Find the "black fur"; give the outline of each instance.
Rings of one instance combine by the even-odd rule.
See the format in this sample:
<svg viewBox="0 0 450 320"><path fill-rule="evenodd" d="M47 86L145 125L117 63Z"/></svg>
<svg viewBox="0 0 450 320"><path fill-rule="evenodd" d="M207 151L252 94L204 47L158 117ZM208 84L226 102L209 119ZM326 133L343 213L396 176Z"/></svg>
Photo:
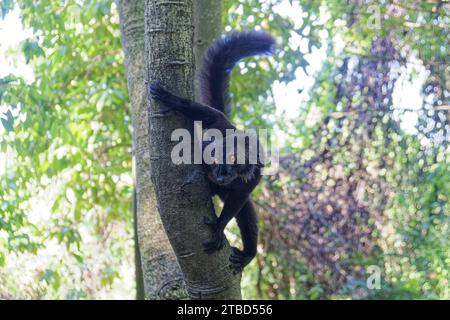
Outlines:
<svg viewBox="0 0 450 320"><path fill-rule="evenodd" d="M270 34L260 31L245 31L247 32L232 33L216 41L207 52L201 74L201 85L202 99L207 105L176 96L165 89L158 83L151 83L150 92L153 98L162 102L167 108L176 110L195 121L202 121L203 129L217 128L225 135L226 129L236 129L229 121L224 112L227 108L228 100L228 85L231 69L240 59L253 55L270 53L273 49L274 41ZM246 152L246 164L228 163L226 159L231 156L237 159L237 154L228 154L224 153L224 159L217 159L219 163L211 164L203 164L208 177L213 195L218 195L224 203L223 209L219 217L214 219L205 217L204 222L212 228L212 236L210 240L204 243L205 251L209 253L219 250L223 247L225 238L224 229L231 219L236 217L241 234L243 245L243 251L233 247L230 257L230 266L234 273L239 273L256 256L257 238L257 224L255 210L249 196L261 179L261 173L262 163L251 164ZM246 143L246 147L250 148Z"/></svg>
<svg viewBox="0 0 450 320"><path fill-rule="evenodd" d="M269 33L262 31L245 31L241 32L232 32L217 40L213 44L206 52L200 74L200 90L202 102L222 112L229 113L229 94L228 90L231 71L237 62L246 57L264 54L272 54L274 49L274 39Z"/></svg>

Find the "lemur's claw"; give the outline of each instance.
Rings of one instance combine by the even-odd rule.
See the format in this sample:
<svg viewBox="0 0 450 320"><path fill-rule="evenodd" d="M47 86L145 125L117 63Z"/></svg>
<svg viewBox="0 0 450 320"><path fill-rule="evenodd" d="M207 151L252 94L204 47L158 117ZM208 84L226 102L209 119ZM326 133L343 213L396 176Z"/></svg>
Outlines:
<svg viewBox="0 0 450 320"><path fill-rule="evenodd" d="M222 230L217 230L219 231L214 232L212 236L211 240L208 241L203 243L204 249L204 250L207 254L211 254L216 251L218 251L222 249L225 243L225 236Z"/></svg>
<svg viewBox="0 0 450 320"><path fill-rule="evenodd" d="M165 115L173 111L173 109L168 107L164 108L159 109L158 113L162 115Z"/></svg>
<svg viewBox="0 0 450 320"><path fill-rule="evenodd" d="M235 247L231 247L231 254L229 258L230 263L228 267L232 270L234 275L235 275L242 272L244 268L252 259L252 257L245 254L240 250Z"/></svg>
<svg viewBox="0 0 450 320"><path fill-rule="evenodd" d="M217 224L217 220L219 219L208 216L204 216L203 219L204 224L205 224L211 227L215 227Z"/></svg>
<svg viewBox="0 0 450 320"><path fill-rule="evenodd" d="M150 86L150 93L153 98L159 100L163 100L168 94L167 90L158 82L153 82Z"/></svg>

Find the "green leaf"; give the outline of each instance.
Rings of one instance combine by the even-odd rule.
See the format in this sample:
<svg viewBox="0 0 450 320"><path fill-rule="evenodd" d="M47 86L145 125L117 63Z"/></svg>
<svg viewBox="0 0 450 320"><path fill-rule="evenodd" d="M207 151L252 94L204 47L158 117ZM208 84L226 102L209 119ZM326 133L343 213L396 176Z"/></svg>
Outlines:
<svg viewBox="0 0 450 320"><path fill-rule="evenodd" d="M22 43L22 49L24 53L26 61L26 63L29 63L33 58L41 56L45 56L45 52L44 51L35 40L27 39Z"/></svg>
<svg viewBox="0 0 450 320"><path fill-rule="evenodd" d="M1 121L5 130L9 132L14 131L14 129L12 123L10 123L7 119L1 118Z"/></svg>
<svg viewBox="0 0 450 320"><path fill-rule="evenodd" d="M3 20L8 13L10 11L14 8L15 4L13 0L2 0L1 2L0 0L0 5L1 17Z"/></svg>
<svg viewBox="0 0 450 320"><path fill-rule="evenodd" d="M14 124L14 119L10 110L9 109L6 113L7 118L8 122L12 125Z"/></svg>
<svg viewBox="0 0 450 320"><path fill-rule="evenodd" d="M73 254L74 258L76 259L78 263L82 264L84 262L84 258L80 255L76 254Z"/></svg>

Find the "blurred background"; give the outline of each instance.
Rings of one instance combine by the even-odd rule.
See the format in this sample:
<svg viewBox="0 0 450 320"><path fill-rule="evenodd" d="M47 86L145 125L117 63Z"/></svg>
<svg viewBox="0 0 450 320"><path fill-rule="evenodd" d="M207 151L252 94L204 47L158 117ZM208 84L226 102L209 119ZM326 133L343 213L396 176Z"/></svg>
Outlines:
<svg viewBox="0 0 450 320"><path fill-rule="evenodd" d="M450 178L449 34L450 6L447 1L369 1L224 0L223 5L223 31L260 28L270 31L278 41L278 52L271 59L247 59L234 70L231 86L233 106L232 120L240 126L274 129L280 149L280 170L275 176L266 177L253 196L260 219L260 239L257 258L245 269L242 282L244 299L450 299ZM2 0L0 7L0 299L136 299L136 285L133 230L133 193L131 116L121 43L117 8L112 0L19 1ZM226 233L231 242L238 241L238 229L233 225Z"/></svg>

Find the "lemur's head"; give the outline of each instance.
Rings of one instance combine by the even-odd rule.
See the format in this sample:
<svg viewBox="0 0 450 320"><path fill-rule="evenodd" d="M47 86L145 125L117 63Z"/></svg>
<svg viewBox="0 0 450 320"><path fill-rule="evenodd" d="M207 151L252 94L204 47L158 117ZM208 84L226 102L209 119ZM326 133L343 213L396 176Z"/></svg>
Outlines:
<svg viewBox="0 0 450 320"><path fill-rule="evenodd" d="M210 142L204 145L204 160L207 165L207 174L210 181L218 185L223 186L230 184L237 179L242 179L245 183L254 178L260 168L263 167L263 151L256 136L250 135L240 131L236 131L231 135L227 135L225 139L217 138Z"/></svg>

